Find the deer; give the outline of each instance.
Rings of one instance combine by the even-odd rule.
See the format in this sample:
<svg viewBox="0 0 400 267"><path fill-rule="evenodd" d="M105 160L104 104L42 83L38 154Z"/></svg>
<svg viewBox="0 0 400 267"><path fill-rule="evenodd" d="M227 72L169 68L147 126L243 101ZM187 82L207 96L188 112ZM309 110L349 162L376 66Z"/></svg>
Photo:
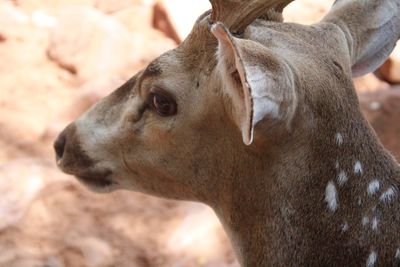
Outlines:
<svg viewBox="0 0 400 267"><path fill-rule="evenodd" d="M400 266L400 167L396 160L382 145L360 109L352 78L372 72L380 66L390 54L400 36L400 0L337 0L322 20L310 26L284 22L282 12L292 0L211 0L212 8L198 18L190 34L177 48L163 54L65 128L54 143L57 165L64 172L74 176L92 190L103 193L121 189L131 190L165 198L203 202L214 210L229 238L240 266Z"/></svg>

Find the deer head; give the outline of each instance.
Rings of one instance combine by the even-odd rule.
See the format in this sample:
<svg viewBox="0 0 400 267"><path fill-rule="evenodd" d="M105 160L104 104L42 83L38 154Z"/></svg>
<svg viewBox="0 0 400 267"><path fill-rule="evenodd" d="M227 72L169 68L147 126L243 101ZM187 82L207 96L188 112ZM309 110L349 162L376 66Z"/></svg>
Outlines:
<svg viewBox="0 0 400 267"><path fill-rule="evenodd" d="M380 65L390 53L400 35L400 2L396 0L338 0L328 15L320 22L311 26L282 23L281 12L290 0L212 1L211 13L207 12L198 19L190 35L179 47L160 56L113 93L101 101L62 132L55 144L58 165L64 172L72 174L94 190L105 191L124 188L170 198L201 201L213 206L232 239L240 260L245 266L255 266L291 264L295 261L299 264L320 264L329 260L347 265L352 249L328 254L330 249L338 249L338 242L323 240L318 233L324 232L333 221L345 220L337 217L339 204L337 198L339 186L367 171L379 175L382 167L366 167L367 163L374 164L369 155L374 154L392 173L398 173L398 165L383 149L361 114L351 78L372 71ZM345 173L337 183L335 178L340 169ZM311 255L313 248L321 250L321 255ZM347 194L348 202L354 196ZM298 201L308 195L307 201ZM355 212L350 208L345 214ZM307 218L303 222L297 216ZM341 259L336 253L343 253ZM260 222L265 226L261 231Z"/></svg>
<svg viewBox="0 0 400 267"><path fill-rule="evenodd" d="M243 40L233 37L223 22L236 32L242 31L254 20L282 2L278 1L227 1L223 2L213 1L214 10L212 14L208 12L199 18L190 36L177 48L162 55L151 63L145 70L139 73L67 128L60 136L55 144L59 165L65 172L73 174L89 185L99 189L129 188L154 194L176 198L206 200L206 196L202 197L211 183L215 185L224 166L233 166L242 150L247 150L253 139L253 127L265 117L279 128L280 123L285 130L294 112L296 103L293 76L286 62L275 54L256 42ZM273 82L274 86L268 92L262 88L254 88L254 95L250 95L250 88L242 66L239 73L235 68L235 57L242 57L249 64L257 64L251 67L257 75L267 74L262 82ZM245 8L246 12L240 15L230 16L236 8ZM211 30L220 40L219 56L215 56L218 45L217 39L212 35ZM231 155L227 156L227 148L233 148ZM253 110L253 101L261 106ZM233 49L239 49L243 55L236 54ZM271 69L264 65L270 63ZM240 132L243 138L237 138ZM250 49L255 49L253 55Z"/></svg>

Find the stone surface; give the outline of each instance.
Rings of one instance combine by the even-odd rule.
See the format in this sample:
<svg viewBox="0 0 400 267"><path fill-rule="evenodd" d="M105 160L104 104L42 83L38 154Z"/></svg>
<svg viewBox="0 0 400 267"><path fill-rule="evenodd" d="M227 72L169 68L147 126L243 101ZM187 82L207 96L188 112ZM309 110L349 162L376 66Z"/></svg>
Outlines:
<svg viewBox="0 0 400 267"><path fill-rule="evenodd" d="M374 129L383 145L400 161L400 87L389 90L379 90L369 93L360 94L360 100L363 111Z"/></svg>
<svg viewBox="0 0 400 267"><path fill-rule="evenodd" d="M178 43L182 41L190 32L197 18L203 13L211 8L211 4L206 1L169 0L158 0L155 5L154 10L154 26L158 29L162 31L168 36L173 39ZM284 12L285 21L307 24L315 23L322 18L333 4L334 0L317 1L311 0L298 0L290 4Z"/></svg>
<svg viewBox="0 0 400 267"><path fill-rule="evenodd" d="M31 12L26 12L11 4L11 2L0 2L0 34L12 36L16 35L21 28L35 26L35 28L52 28L57 24L57 20L54 16L49 14L46 10L40 9L35 10Z"/></svg>
<svg viewBox="0 0 400 267"><path fill-rule="evenodd" d="M12 0L18 8L23 10L27 12L32 12L39 9L49 9L54 11L67 6L94 6L95 0Z"/></svg>
<svg viewBox="0 0 400 267"><path fill-rule="evenodd" d="M52 182L60 181L60 179L56 179L50 180L51 175L58 172L54 169L54 165L46 161L34 160L17 160L3 164L0 164L0 196L1 194L0 203L0 231L17 222L23 217L28 210L31 203L39 194L42 189ZM62 174L58 174L57 177L66 177Z"/></svg>
<svg viewBox="0 0 400 267"><path fill-rule="evenodd" d="M119 1L111 0L95 0L94 2L94 6L100 10L106 13L113 13L117 11L126 9L132 7L139 6L145 4L149 5L152 4L153 0L117 0Z"/></svg>
<svg viewBox="0 0 400 267"><path fill-rule="evenodd" d="M393 84L400 84L400 44L398 44L393 52L387 61L379 68L377 72L383 80Z"/></svg>
<svg viewBox="0 0 400 267"><path fill-rule="evenodd" d="M354 84L356 89L358 93L367 92L372 92L377 90L388 89L390 88L390 86L387 82L383 81L376 76L375 74L371 73L370 74L364 75L364 76L353 79Z"/></svg>
<svg viewBox="0 0 400 267"><path fill-rule="evenodd" d="M121 23L131 32L145 32L154 31L152 26L153 16L153 6L148 4L142 4L138 5L132 6L118 11L112 14L117 20Z"/></svg>
<svg viewBox="0 0 400 267"><path fill-rule="evenodd" d="M155 6L154 13L154 26L158 29L162 31L168 36L174 40L178 43L185 39L185 38L190 32L195 22L200 15L211 8L210 2L206 1L198 1L176 0L158 0Z"/></svg>
<svg viewBox="0 0 400 267"><path fill-rule="evenodd" d="M119 73L131 67L138 62L139 56L135 53L139 52L132 39L128 31L116 20L109 16L105 15L93 8L87 7L70 7L63 9L59 17L59 23L52 33L48 53L50 58L71 72L76 74L84 80L103 75L109 75L115 73Z"/></svg>
<svg viewBox="0 0 400 267"><path fill-rule="evenodd" d="M334 2L334 0L325 0L321 1L309 0L296 0L289 5L284 11L283 15L286 22L292 22L304 24L310 24L315 23L323 18L323 16L327 13Z"/></svg>
<svg viewBox="0 0 400 267"><path fill-rule="evenodd" d="M86 7L70 7L63 9L59 17L59 23L53 30L48 50L49 57L63 67L73 73L74 73L84 81L101 76L124 75L134 75L133 71L142 66L165 51L176 46L160 33L147 28L142 31L129 32L127 28L115 18L111 16L103 14L94 8Z"/></svg>
<svg viewBox="0 0 400 267"><path fill-rule="evenodd" d="M218 219L212 209L201 204L196 203L192 203L186 207L186 215L173 231L168 240L168 249L176 253L183 253L181 252L192 253L195 251L213 258L217 258L217 255L224 253L224 247L221 247L220 236L218 235L218 231L220 224Z"/></svg>
<svg viewBox="0 0 400 267"><path fill-rule="evenodd" d="M49 60L46 54L49 37L49 28L40 27L28 21L20 21L16 19L8 19L0 14L0 32L4 33L7 38L5 42L0 43L0 86L0 162L21 157L44 156L43 151L52 149L37 140L46 128L46 124L53 119L54 114L52 110L63 109L65 101L73 95L71 75ZM7 5L6 10L14 10L7 14L26 14L17 8ZM0 10L5 2L0 2Z"/></svg>
<svg viewBox="0 0 400 267"><path fill-rule="evenodd" d="M71 101L68 106L59 112L58 112L54 119L54 121L49 124L42 137L42 139L47 140L51 140L55 139L60 132L72 121L76 119L86 111L93 105L101 99L109 94L123 84L125 80L119 77L107 77L100 77L89 81L85 83L79 88L79 92Z"/></svg>
<svg viewBox="0 0 400 267"><path fill-rule="evenodd" d="M77 236L68 242L70 242L70 247L79 251L83 256L86 266L91 267L105 267L115 265L113 253L111 246L106 242L96 237L91 236L82 238L82 237Z"/></svg>
<svg viewBox="0 0 400 267"><path fill-rule="evenodd" d="M5 27L15 26L19 24L28 23L29 21L29 16L23 11L17 8L9 2L0 2L0 29L7 28Z"/></svg>

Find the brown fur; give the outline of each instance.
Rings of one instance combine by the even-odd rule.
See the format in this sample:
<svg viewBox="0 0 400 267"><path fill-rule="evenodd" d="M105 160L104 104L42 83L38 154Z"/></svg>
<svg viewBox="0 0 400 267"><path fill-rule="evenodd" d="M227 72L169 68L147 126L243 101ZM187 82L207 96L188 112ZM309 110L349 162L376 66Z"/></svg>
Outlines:
<svg viewBox="0 0 400 267"><path fill-rule="evenodd" d="M242 33L242 40L232 36L234 51L224 51L209 31L209 13L205 13L197 22L191 34L180 47L164 54L115 93L104 99L63 133L68 143L59 164L63 169L78 164L68 160L78 153L85 155L93 162L90 167L72 171L76 175L83 171L107 170L107 179L112 179L113 185L101 188L110 190L124 188L170 198L200 201L210 205L219 217L231 240L241 266L364 266L372 250L378 254L374 266L399 266L400 259L395 259L396 249L400 248L400 167L390 154L383 148L367 121L363 118L351 79L353 66L364 71L364 63L370 60L368 40L374 40L370 35L385 33L389 29L380 27L374 12L375 2L342 0L336 2L334 9L321 23L311 26L260 20L255 21ZM266 73L275 73L265 79L275 83L276 87L267 87L264 91L279 100L279 116L275 118L267 114L254 127L254 141L248 146L243 144L237 116L242 116L245 95L233 92L232 84L246 81L243 75L251 75L249 66L258 66ZM152 87L160 87L175 96L178 106L178 114L171 117L160 117L145 105ZM385 39L381 51L370 65L374 65L383 60L400 35L400 15L386 18L392 27L392 35ZM338 198L338 209L330 211L324 197L329 180L335 182ZM241 77L233 76L234 83L229 80L232 73L221 76L227 69L219 63L230 54L235 56L233 68L238 67ZM382 193L391 186L397 191L395 197L386 203L378 200ZM337 181L336 161L348 176L348 181L341 187ZM368 183L377 178L381 186L377 194L371 196L367 194ZM361 223L364 216L379 218L377 231ZM400 1L379 0L380 6L390 5L400 13ZM362 163L362 175L354 171L356 160ZM339 146L335 138L338 132L344 138ZM293 80L293 85L284 85L286 75ZM349 227L343 232L344 222ZM250 104L257 110L256 102Z"/></svg>

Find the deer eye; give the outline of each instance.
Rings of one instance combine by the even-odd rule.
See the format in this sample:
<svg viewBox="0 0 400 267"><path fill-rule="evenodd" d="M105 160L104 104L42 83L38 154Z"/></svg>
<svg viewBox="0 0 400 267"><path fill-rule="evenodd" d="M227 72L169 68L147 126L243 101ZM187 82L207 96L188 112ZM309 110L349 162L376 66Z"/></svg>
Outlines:
<svg viewBox="0 0 400 267"><path fill-rule="evenodd" d="M149 96L148 103L149 101L149 106L155 110L159 115L164 117L176 115L177 111L177 104L175 100L170 96L166 93L162 92L153 92L149 94Z"/></svg>

